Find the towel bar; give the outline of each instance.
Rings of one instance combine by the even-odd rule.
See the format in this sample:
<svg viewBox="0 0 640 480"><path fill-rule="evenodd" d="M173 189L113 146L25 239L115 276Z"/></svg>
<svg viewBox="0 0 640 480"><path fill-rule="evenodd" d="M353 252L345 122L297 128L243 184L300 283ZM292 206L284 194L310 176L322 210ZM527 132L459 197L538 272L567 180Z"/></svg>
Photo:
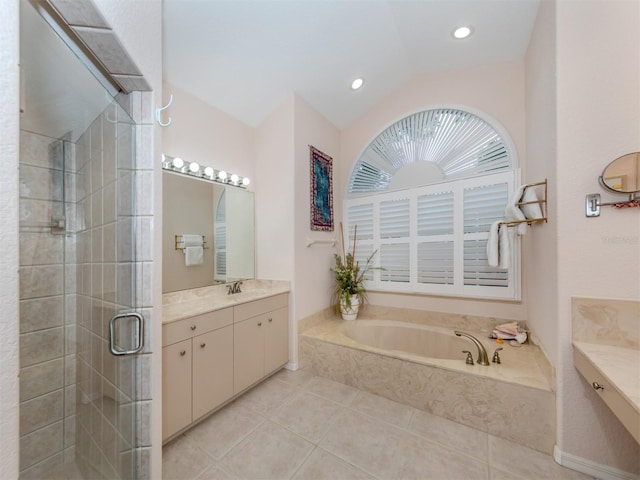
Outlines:
<svg viewBox="0 0 640 480"><path fill-rule="evenodd" d="M509 227L518 225L524 223L531 225L535 223L548 223L548 206L547 202L548 188L548 180L546 179L543 181L523 185L527 188L539 186L544 186L544 191L542 199L536 201L520 202L516 202L518 207L531 204L540 204L542 212L542 217L522 220L506 221L500 222L500 225L505 225Z"/></svg>
<svg viewBox="0 0 640 480"><path fill-rule="evenodd" d="M185 246L184 247L183 235L175 235L175 250L184 250ZM204 249L208 249L205 235L202 235L203 243L203 247Z"/></svg>

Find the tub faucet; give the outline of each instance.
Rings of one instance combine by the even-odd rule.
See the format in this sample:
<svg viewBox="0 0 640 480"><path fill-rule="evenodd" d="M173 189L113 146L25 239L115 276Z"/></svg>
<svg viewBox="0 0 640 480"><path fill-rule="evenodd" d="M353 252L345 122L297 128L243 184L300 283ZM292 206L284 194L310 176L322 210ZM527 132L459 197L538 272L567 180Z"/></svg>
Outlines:
<svg viewBox="0 0 640 480"><path fill-rule="evenodd" d="M478 350L478 357L476 361L479 365L489 366L488 356L485 348L478 339L471 335L467 333L459 331L454 331L456 336L464 336L470 339L476 346Z"/></svg>

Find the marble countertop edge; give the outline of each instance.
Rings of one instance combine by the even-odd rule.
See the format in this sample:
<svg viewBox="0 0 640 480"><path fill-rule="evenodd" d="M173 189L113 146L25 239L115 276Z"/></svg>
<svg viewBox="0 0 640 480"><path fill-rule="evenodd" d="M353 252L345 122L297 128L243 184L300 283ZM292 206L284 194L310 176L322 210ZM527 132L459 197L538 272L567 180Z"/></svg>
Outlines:
<svg viewBox="0 0 640 480"><path fill-rule="evenodd" d="M640 414L640 349L577 341L573 341L573 346L581 352L591 362L593 366L616 391ZM632 371L635 365L636 371Z"/></svg>
<svg viewBox="0 0 640 480"><path fill-rule="evenodd" d="M218 310L288 292L290 291L290 281L255 280L244 281L242 293L227 295L226 285L219 285L163 294L163 304L162 323L164 324Z"/></svg>

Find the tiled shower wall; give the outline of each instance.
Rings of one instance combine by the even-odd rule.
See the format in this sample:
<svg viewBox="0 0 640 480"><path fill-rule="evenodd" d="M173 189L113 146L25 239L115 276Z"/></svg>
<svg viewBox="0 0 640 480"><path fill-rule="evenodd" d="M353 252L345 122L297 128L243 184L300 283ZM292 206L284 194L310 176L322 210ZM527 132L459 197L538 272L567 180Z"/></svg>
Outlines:
<svg viewBox="0 0 640 480"><path fill-rule="evenodd" d="M136 92L119 100L136 115L139 124L134 126L118 105L110 105L74 143L64 142L67 170L64 183L66 202L62 202L62 141L22 131L21 172L21 225L29 222L48 223L51 215L66 211L67 235L54 235L45 227L33 232L21 227L21 474L22 478L41 478L42 474L58 464L75 460L86 478L148 478L151 447L150 425L151 411L151 299L153 204L153 134L150 93ZM145 348L142 354L131 357L114 357L108 350L108 325L112 315L124 311L140 311L145 317Z"/></svg>
<svg viewBox="0 0 640 480"><path fill-rule="evenodd" d="M67 292L74 292L75 273L72 265L65 273L64 260L74 264L74 238L52 233L46 225L50 223L52 215L61 216L65 214L63 187L69 197L73 192L73 173L63 171L65 151L68 160L73 157L72 144L65 149L62 141L21 130L20 183L20 422L20 467L25 478L45 466L62 462L65 457L73 459L75 440L75 299L73 293L65 296L65 280Z"/></svg>

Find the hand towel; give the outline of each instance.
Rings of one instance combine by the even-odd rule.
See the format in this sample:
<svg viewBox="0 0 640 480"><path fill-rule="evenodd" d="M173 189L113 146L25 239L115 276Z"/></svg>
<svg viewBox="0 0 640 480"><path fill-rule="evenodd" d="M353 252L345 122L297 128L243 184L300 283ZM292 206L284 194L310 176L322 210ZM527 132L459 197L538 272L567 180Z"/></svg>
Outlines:
<svg viewBox="0 0 640 480"><path fill-rule="evenodd" d="M524 214L527 219L533 219L542 218L543 216L539 203L530 203L525 205L521 205L520 208ZM537 202L538 200L535 190L531 187L526 188L522 197L521 202L525 203L528 202Z"/></svg>
<svg viewBox="0 0 640 480"><path fill-rule="evenodd" d="M499 227L499 258L498 267L502 269L508 269L511 265L511 229L507 225L501 224Z"/></svg>
<svg viewBox="0 0 640 480"><path fill-rule="evenodd" d="M203 246L198 247L196 246L194 247L184 247L185 259L185 266L190 266L199 265L203 264Z"/></svg>
<svg viewBox="0 0 640 480"><path fill-rule="evenodd" d="M202 235L190 234L183 234L182 237L182 242L184 247L195 247L199 246L202 247L203 245L203 237Z"/></svg>
<svg viewBox="0 0 640 480"><path fill-rule="evenodd" d="M204 254L203 250L204 240L202 235L188 234L183 234L182 237L183 249L185 256L185 266L203 265L203 258Z"/></svg>
<svg viewBox="0 0 640 480"><path fill-rule="evenodd" d="M498 232L500 224L500 221L497 221L492 224L490 228L489 235L487 243L487 254L488 262L489 266L493 267L497 267L499 263L499 239Z"/></svg>
<svg viewBox="0 0 640 480"><path fill-rule="evenodd" d="M520 186L513 194L510 198L505 209L505 216L507 221L516 221L527 220L524 213L517 204L521 201L525 188L524 186ZM527 223L522 223L515 226L516 232L519 235L523 235L527 233Z"/></svg>

